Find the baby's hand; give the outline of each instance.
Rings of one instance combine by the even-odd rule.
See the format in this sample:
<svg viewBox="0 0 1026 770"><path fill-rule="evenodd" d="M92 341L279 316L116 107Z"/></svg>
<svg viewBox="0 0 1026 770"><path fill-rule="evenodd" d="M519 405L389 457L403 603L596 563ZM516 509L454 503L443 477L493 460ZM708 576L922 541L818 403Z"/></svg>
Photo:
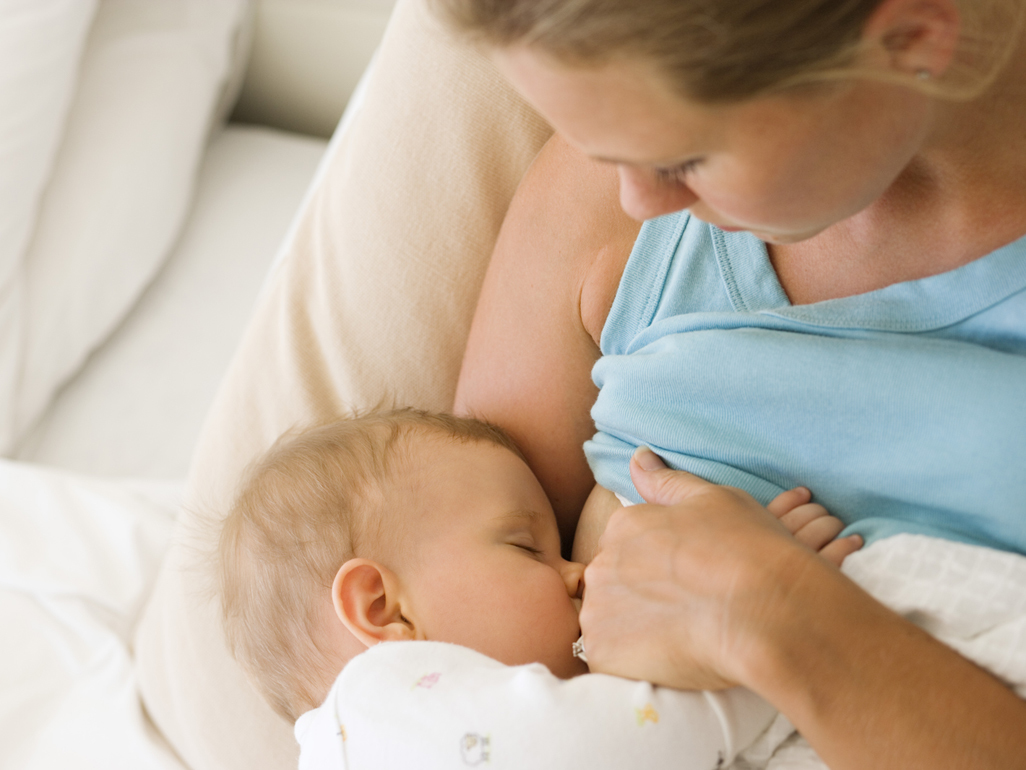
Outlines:
<svg viewBox="0 0 1026 770"><path fill-rule="evenodd" d="M836 536L844 529L844 524L838 519L830 515L823 506L809 502L811 498L811 492L802 486L779 494L767 507L787 528L799 542L817 552L828 561L839 567L847 556L861 548L863 543L862 538L858 535L852 535L837 541Z"/></svg>

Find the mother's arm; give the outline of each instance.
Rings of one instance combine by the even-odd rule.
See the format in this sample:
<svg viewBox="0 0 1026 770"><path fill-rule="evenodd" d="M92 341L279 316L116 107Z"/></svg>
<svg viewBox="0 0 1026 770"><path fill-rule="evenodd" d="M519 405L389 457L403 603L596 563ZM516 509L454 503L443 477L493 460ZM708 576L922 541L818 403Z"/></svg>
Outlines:
<svg viewBox="0 0 1026 770"><path fill-rule="evenodd" d="M479 300L456 393L455 411L483 418L506 429L516 441L554 504L565 548L569 548L580 510L594 483L581 446L595 432L589 411L598 393L590 378L591 367L599 356L598 339L640 225L619 208L616 168L592 161L556 136L545 145L519 187L502 227Z"/></svg>
<svg viewBox="0 0 1026 770"><path fill-rule="evenodd" d="M873 599L838 571L767 524L770 516L751 498L738 490L716 486L686 474L660 469L645 471L634 459L630 473L644 499L667 505L630 507L615 513L602 540L599 553L586 572L587 593L580 620L592 670L651 680L676 687L708 687L726 680L740 682L763 696L785 713L833 770L888 770L941 769L1006 770L1026 767L1026 704L1002 683Z"/></svg>

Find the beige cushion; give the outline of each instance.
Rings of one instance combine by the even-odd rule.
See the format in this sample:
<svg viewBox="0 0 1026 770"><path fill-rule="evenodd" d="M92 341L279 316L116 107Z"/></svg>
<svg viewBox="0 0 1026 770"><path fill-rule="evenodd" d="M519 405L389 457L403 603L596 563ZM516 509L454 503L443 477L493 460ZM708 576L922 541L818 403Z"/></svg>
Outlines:
<svg viewBox="0 0 1026 770"><path fill-rule="evenodd" d="M136 636L136 654L144 701L152 720L192 770L253 770L295 767L297 748L288 725L258 698L226 651L214 600L210 600L208 566L195 558L209 541L203 515L224 511L244 466L289 426L333 415L348 407L374 404L387 394L403 403L438 409L449 408L478 289L505 212L520 177L552 131L516 96L479 52L452 39L427 12L420 0L402 1L397 8L368 83L366 101L338 143L302 216L286 257L274 271L206 423L193 461L187 502L177 536Z"/></svg>

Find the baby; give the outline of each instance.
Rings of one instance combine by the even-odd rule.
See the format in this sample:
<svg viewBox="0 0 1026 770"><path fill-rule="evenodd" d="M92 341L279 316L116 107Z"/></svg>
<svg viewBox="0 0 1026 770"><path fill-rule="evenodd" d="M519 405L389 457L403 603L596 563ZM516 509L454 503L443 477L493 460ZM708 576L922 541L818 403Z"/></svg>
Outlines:
<svg viewBox="0 0 1026 770"><path fill-rule="evenodd" d="M731 758L769 724L774 711L748 692L680 693L587 672L586 664L574 654L585 566L563 559L555 516L543 489L510 439L497 428L475 420L405 409L376 412L283 437L251 469L225 522L220 540L220 590L229 648L276 712L297 723L305 767L360 767L362 751L369 766L435 766L416 743L416 727L402 721L403 699L433 696L431 703L410 702L411 712L453 722L452 750L496 764L497 731L520 734L528 742L514 762L509 740L503 754L511 766L538 766L539 738L559 720L553 739L567 744L567 718L602 734L575 748L575 758L585 764L580 748L596 754L590 766L627 751L635 766L648 749L630 745L640 737L608 722L613 699L651 728L645 735L654 762L665 750L678 767L712 767ZM792 490L769 506L800 538L822 537L824 510L807 504L807 492ZM484 686L502 695L487 727L461 723L464 688ZM353 728L358 720L376 734L359 748ZM443 642L449 645L380 645L384 642ZM681 756L695 757L696 765L682 765ZM446 732L435 724L428 740ZM342 714L350 705L363 703L346 718ZM471 719L489 719L480 707ZM373 708L385 709L375 722Z"/></svg>

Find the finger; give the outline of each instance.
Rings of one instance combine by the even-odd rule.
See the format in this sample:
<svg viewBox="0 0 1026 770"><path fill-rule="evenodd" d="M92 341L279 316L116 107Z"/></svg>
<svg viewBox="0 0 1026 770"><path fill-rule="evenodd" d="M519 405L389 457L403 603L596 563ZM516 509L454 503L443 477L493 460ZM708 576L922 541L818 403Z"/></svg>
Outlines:
<svg viewBox="0 0 1026 770"><path fill-rule="evenodd" d="M795 533L816 519L829 516L828 511L821 505L812 503L808 503L799 506L779 517L781 522L787 527L790 532Z"/></svg>
<svg viewBox="0 0 1026 770"><path fill-rule="evenodd" d="M815 519L794 533L794 537L801 543L815 551L819 551L830 543L845 528L841 521L831 516L824 516Z"/></svg>
<svg viewBox="0 0 1026 770"><path fill-rule="evenodd" d="M655 471L667 468L665 462L654 452L648 446L639 446L635 451L631 459L632 463L637 464L642 471Z"/></svg>
<svg viewBox="0 0 1026 770"><path fill-rule="evenodd" d="M811 498L811 491L804 487L796 487L796 488L786 491L777 496L767 505L767 509L772 513L779 518L793 509L801 505L808 503Z"/></svg>
<svg viewBox="0 0 1026 770"><path fill-rule="evenodd" d="M819 550L819 555L835 566L840 567L847 556L859 550L863 546L864 542L861 536L857 535L852 535L847 537L835 540Z"/></svg>
<svg viewBox="0 0 1026 770"><path fill-rule="evenodd" d="M632 480L638 492L646 502L663 505L671 505L685 499L696 491L711 486L709 482L684 471L672 470L649 448L642 446L636 450L630 462L630 472Z"/></svg>

